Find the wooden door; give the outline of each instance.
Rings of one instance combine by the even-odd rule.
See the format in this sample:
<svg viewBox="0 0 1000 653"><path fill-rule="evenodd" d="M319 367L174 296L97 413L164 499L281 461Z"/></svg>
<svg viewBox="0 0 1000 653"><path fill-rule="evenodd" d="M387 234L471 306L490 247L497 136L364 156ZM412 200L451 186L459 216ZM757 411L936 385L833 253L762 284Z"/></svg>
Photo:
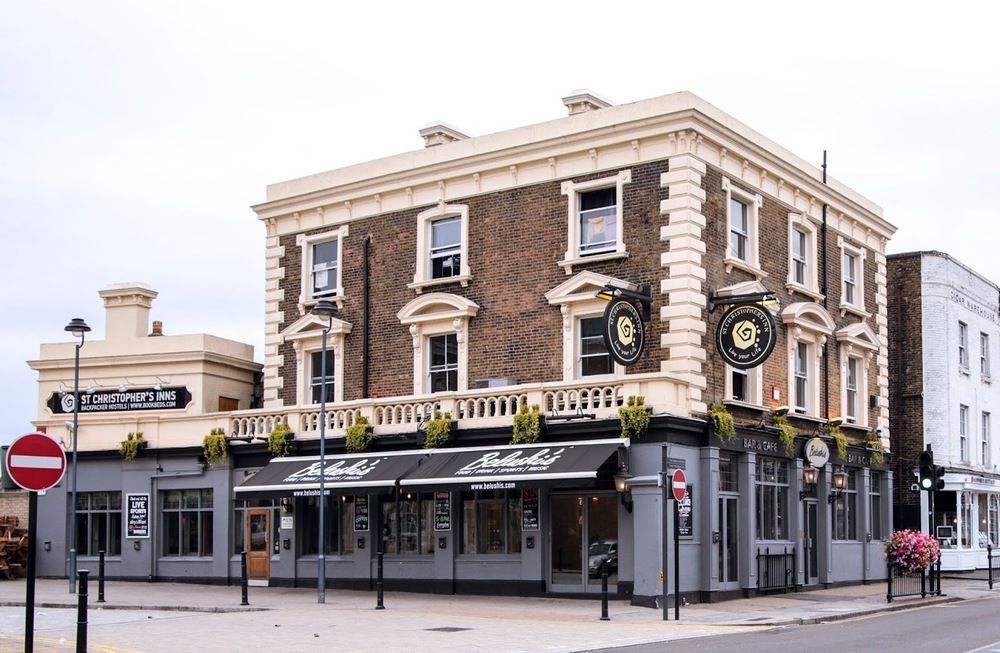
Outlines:
<svg viewBox="0 0 1000 653"><path fill-rule="evenodd" d="M270 523L271 509L247 510L245 541L247 545L247 553L248 579L268 581L269 575L270 543L270 531L272 527Z"/></svg>

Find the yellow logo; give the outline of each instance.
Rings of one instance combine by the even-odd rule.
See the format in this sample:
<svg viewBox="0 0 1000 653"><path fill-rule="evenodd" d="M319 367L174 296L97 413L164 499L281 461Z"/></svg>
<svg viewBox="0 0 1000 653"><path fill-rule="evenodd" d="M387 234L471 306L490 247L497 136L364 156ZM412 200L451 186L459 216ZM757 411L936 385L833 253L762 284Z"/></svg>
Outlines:
<svg viewBox="0 0 1000 653"><path fill-rule="evenodd" d="M634 338L634 326L631 319L626 316L619 319L617 323L617 332L619 340L626 345L631 345Z"/></svg>
<svg viewBox="0 0 1000 653"><path fill-rule="evenodd" d="M755 344L757 340L758 330L755 324L752 321L746 320L736 324L732 331L734 344L739 349L744 350Z"/></svg>

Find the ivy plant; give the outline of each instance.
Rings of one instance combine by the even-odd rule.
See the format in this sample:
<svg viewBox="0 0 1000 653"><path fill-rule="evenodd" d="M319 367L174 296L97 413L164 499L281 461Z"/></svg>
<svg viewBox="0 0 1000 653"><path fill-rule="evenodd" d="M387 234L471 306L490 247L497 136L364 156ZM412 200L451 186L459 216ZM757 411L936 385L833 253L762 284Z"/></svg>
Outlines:
<svg viewBox="0 0 1000 653"><path fill-rule="evenodd" d="M530 411L526 404L522 404L518 413L514 416L512 444L529 444L537 442L540 439L542 422L540 412L540 407L537 405L532 405Z"/></svg>
<svg viewBox="0 0 1000 653"><path fill-rule="evenodd" d="M126 438L120 442L119 451L123 458L127 462L134 462L145 442L143 438L142 432L128 432Z"/></svg>
<svg viewBox="0 0 1000 653"><path fill-rule="evenodd" d="M787 455L793 456L795 447L794 443L795 435L795 430L788 420L785 416L774 416L772 422L779 430L779 440L783 446Z"/></svg>
<svg viewBox="0 0 1000 653"><path fill-rule="evenodd" d="M445 445L449 442L451 437L452 423L450 412L446 412L442 415L439 411L435 410L432 418L427 423L425 429L425 440L424 444L425 448L437 448Z"/></svg>
<svg viewBox="0 0 1000 653"><path fill-rule="evenodd" d="M884 448L880 438L875 432L870 432L867 437L866 443L872 451L871 459L874 464L881 465L884 463Z"/></svg>
<svg viewBox="0 0 1000 653"><path fill-rule="evenodd" d="M732 415L724 404L720 403L714 403L709 407L708 416L714 432L723 442L727 442L735 438L736 434L734 419Z"/></svg>
<svg viewBox="0 0 1000 653"><path fill-rule="evenodd" d="M357 417L351 425L346 428L345 447L348 452L359 453L368 450L374 438L373 428L366 417L362 415Z"/></svg>
<svg viewBox="0 0 1000 653"><path fill-rule="evenodd" d="M212 467L220 466L225 464L228 458L228 445L226 441L225 431L221 428L213 428L203 439L203 455L207 463Z"/></svg>
<svg viewBox="0 0 1000 653"><path fill-rule="evenodd" d="M647 433L651 418L649 411L644 403L644 397L640 395L638 396L629 396L625 406L619 408L619 415L621 427L621 438L640 439Z"/></svg>
<svg viewBox="0 0 1000 653"><path fill-rule="evenodd" d="M282 457L287 455L290 451L292 446L289 436L292 433L290 428L286 423L282 422L276 425L269 434L267 444L268 449L273 457Z"/></svg>
<svg viewBox="0 0 1000 653"><path fill-rule="evenodd" d="M848 442L847 438L839 427L833 426L827 428L827 432L834 440L839 457L843 460L846 459Z"/></svg>

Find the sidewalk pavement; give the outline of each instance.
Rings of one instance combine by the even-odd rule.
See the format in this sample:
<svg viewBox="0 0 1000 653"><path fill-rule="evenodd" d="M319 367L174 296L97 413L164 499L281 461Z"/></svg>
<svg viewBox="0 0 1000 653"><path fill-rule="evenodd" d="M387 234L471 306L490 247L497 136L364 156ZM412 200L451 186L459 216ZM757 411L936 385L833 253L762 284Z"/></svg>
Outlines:
<svg viewBox="0 0 1000 653"><path fill-rule="evenodd" d="M886 603L884 582L681 607L681 621L662 621L662 611L631 606L623 601L610 601L609 622L601 622L599 600L386 593L385 610L375 611L375 592L327 590L325 604L318 604L315 589L249 587L249 606L240 606L240 587L165 583L107 582L105 604L97 604L97 583L91 583L89 599L90 628L88 632L91 651L236 651L251 647L268 650L325 650L435 652L497 651L563 653L846 619L882 612L992 596L985 580L945 578L942 597L896 599L892 604ZM73 651L77 602L65 580L46 579L37 581L35 651ZM25 584L23 580L0 582L0 651L22 649Z"/></svg>

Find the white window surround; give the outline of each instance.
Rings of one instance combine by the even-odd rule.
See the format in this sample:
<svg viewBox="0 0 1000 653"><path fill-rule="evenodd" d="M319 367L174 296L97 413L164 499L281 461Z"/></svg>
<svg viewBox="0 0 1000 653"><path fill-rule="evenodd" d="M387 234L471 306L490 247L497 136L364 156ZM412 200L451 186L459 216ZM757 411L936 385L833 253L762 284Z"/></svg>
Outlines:
<svg viewBox="0 0 1000 653"><path fill-rule="evenodd" d="M809 381L809 395L806 399L806 415L818 418L823 418L819 415L820 397L820 362L828 337L834 333L835 322L821 305L810 302L800 302L789 305L781 313L782 322L787 326L787 379L790 402L794 402L795 359L798 343L803 342L809 345L810 360L807 370Z"/></svg>
<svg viewBox="0 0 1000 653"><path fill-rule="evenodd" d="M561 184L561 193L567 196L567 249L562 260L557 264L565 269L567 275L573 274L573 266L628 257L624 242L623 188L625 184L631 183L631 169L618 171L615 175L593 180L578 182L566 181ZM617 203L616 242L614 250L586 256L580 256L579 193L615 186Z"/></svg>
<svg viewBox="0 0 1000 653"><path fill-rule="evenodd" d="M724 393L725 398L723 402L725 404L742 406L757 409L764 409L763 400L763 364L758 366L744 371L747 376L747 380L750 386L749 401L738 400L733 398L733 388L732 377L735 369L726 364Z"/></svg>
<svg viewBox="0 0 1000 653"><path fill-rule="evenodd" d="M409 327L413 348L413 395L429 394L429 353L428 340L430 336L455 333L458 347L458 363L457 386L458 390L468 389L468 321L478 313L479 306L470 300L453 294L436 292L422 295L410 301L397 314L400 323Z"/></svg>
<svg viewBox="0 0 1000 653"><path fill-rule="evenodd" d="M856 422L844 425L864 428L868 427L868 402L869 390L868 379L871 362L878 351L878 337L872 328L865 323L858 322L837 330L836 336L839 346L841 369L840 388L840 405L846 408L847 398L847 372L848 358L858 359L858 368ZM841 413L845 418L847 411L842 409Z"/></svg>
<svg viewBox="0 0 1000 653"><path fill-rule="evenodd" d="M304 315L308 309L321 299L325 299L335 302L338 307L342 306L344 299L344 291L342 283L344 263L343 250L343 241L348 236L349 230L348 225L344 224L330 231L310 235L300 234L296 235L296 244L301 250L301 287L298 305L300 315ZM317 298L312 298L312 268L313 246L319 243L330 241L335 239L338 241L338 264L335 294Z"/></svg>
<svg viewBox="0 0 1000 653"><path fill-rule="evenodd" d="M842 270L841 285L841 300L839 308L842 316L851 313L863 318L868 318L871 314L866 311L865 300L865 278L864 274L867 250L849 241L838 235L837 244L841 253L841 262L846 254L852 254L856 260L855 296L857 300L853 303L844 302L845 295L844 290L845 279Z"/></svg>
<svg viewBox="0 0 1000 653"><path fill-rule="evenodd" d="M734 268L753 274L759 280L769 276L761 268L759 252L759 214L764 198L759 194L753 194L734 186L728 177L723 176L721 187L726 194L725 204L726 218L726 254L724 258L726 273L731 273ZM731 222L730 207L732 198L742 201L748 208L748 260L745 261L732 256L729 244L729 234Z"/></svg>
<svg viewBox="0 0 1000 653"><path fill-rule="evenodd" d="M818 257L817 253L818 233L817 228L807 216L797 213L789 213L787 242L788 246L788 274L786 286L788 291L804 295L818 302L823 300L823 295L819 292L818 277ZM806 278L804 284L796 282L793 275L794 271L793 249L792 245L796 227L806 235Z"/></svg>
<svg viewBox="0 0 1000 653"><path fill-rule="evenodd" d="M283 342L291 341L295 352L297 376L296 383L296 405L301 406L311 405L311 353L322 351L322 329L329 323L325 320L308 312L286 328L281 335ZM334 377L334 402L343 402L344 370L345 336L351 332L352 324L333 318L327 341L327 349L334 352L335 359L334 370L327 375Z"/></svg>
<svg viewBox="0 0 1000 653"><path fill-rule="evenodd" d="M413 282L406 286L420 293L425 287L460 282L464 288L472 278L469 260L468 234L469 226L468 205L446 204L442 202L417 215L417 258ZM460 275L436 279L431 278L430 254L431 234L431 222L450 216L459 216L461 221L460 260Z"/></svg>
<svg viewBox="0 0 1000 653"><path fill-rule="evenodd" d="M589 271L578 273L545 294L546 299L550 305L559 306L562 314L563 368L563 381L579 380L577 373L577 361L579 341L578 325L581 318L592 317L603 314L608 302L595 297L596 291L608 284L621 287L631 287L628 283L618 279ZM589 381L619 378L625 375L625 367L613 361L613 374L581 377Z"/></svg>

